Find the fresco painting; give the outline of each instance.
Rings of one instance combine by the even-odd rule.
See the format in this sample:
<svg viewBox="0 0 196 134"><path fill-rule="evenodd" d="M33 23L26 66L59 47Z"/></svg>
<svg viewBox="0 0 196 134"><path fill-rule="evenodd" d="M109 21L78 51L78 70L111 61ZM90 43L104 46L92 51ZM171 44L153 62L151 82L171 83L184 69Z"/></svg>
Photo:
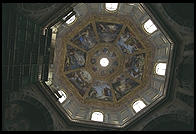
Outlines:
<svg viewBox="0 0 196 134"><path fill-rule="evenodd" d="M96 30L95 34L91 23L85 27L74 36L71 40L72 43L66 45L67 51L66 50L64 71L67 71L65 75L70 82L73 89L76 89L79 94L86 99L94 101L100 100L103 101L112 102L115 97L118 101L130 93L139 86L140 82L143 78L145 61L146 55L146 51L142 52L145 49L129 28L125 27L124 31L120 32L123 29L121 24L105 22L95 22ZM108 66L103 66L100 62L102 58L107 58L109 62ZM119 47L119 52L113 47ZM87 54L89 54L88 58L87 64L86 61ZM123 54L118 55L120 50ZM98 34L98 41L95 35ZM115 45L113 41L117 41ZM120 73L119 69L123 69ZM113 45L117 46L109 47ZM122 62L124 64L121 67ZM88 64L88 66L85 65Z"/></svg>
<svg viewBox="0 0 196 134"><path fill-rule="evenodd" d="M85 96L84 95L86 91L89 87L90 82L91 84L92 78L92 77L89 72L85 70L80 70L82 71L78 71L70 73L66 75L67 77L70 81L76 88L79 92L81 96Z"/></svg>
<svg viewBox="0 0 196 134"><path fill-rule="evenodd" d="M68 45L67 46L67 54L65 59L65 63L64 70L67 71L75 69L82 67L86 66L85 65L86 59L86 53L78 49L73 47L74 46Z"/></svg>
<svg viewBox="0 0 196 134"><path fill-rule="evenodd" d="M90 64L95 64L97 62L96 58L91 58L90 62L92 63Z"/></svg>
<svg viewBox="0 0 196 134"><path fill-rule="evenodd" d="M131 31L127 28L126 28L123 34L121 34L120 38L117 43L117 44L122 51L123 53L132 54L137 51L143 49L143 48L140 42L136 39L134 34L130 32Z"/></svg>
<svg viewBox="0 0 196 134"><path fill-rule="evenodd" d="M92 25L93 24L89 24L89 25L79 32L71 41L75 44L81 48L82 48L88 51L90 49L96 45L97 41L96 42L96 38Z"/></svg>
<svg viewBox="0 0 196 134"><path fill-rule="evenodd" d="M113 89L115 90L115 95L118 101L120 99L125 95L131 91L131 90L139 85L138 83L131 79L127 76L124 75L126 74L121 74L115 78L112 82Z"/></svg>
<svg viewBox="0 0 196 134"><path fill-rule="evenodd" d="M125 64L126 70L129 74L130 76L137 79L142 80L142 77L144 69L145 59L145 54L143 53L141 54L139 54L131 57L127 59Z"/></svg>
<svg viewBox="0 0 196 134"><path fill-rule="evenodd" d="M110 101L112 101L112 96L111 87L104 81L102 81L98 80L94 82L88 94L88 98L95 99Z"/></svg>
<svg viewBox="0 0 196 134"><path fill-rule="evenodd" d="M112 74L115 70L115 69L119 64L117 60L116 59L116 53L113 51L109 50L109 48L105 47L103 48L102 48L96 51L92 57L91 56L90 62L93 66L91 67L93 71L102 76L109 75L107 74ZM108 58L110 62L110 66L108 68L104 68L100 66L99 60L96 59L100 59L100 57L104 56Z"/></svg>
<svg viewBox="0 0 196 134"><path fill-rule="evenodd" d="M111 23L103 22L96 22L96 26L99 37L101 42L113 42L115 40L119 33L122 28L122 25L120 24Z"/></svg>
<svg viewBox="0 0 196 134"><path fill-rule="evenodd" d="M116 55L113 51L111 51L107 48L105 47L101 49L96 51L93 56L92 59L98 58L103 55L106 55L108 58L113 59L117 56Z"/></svg>

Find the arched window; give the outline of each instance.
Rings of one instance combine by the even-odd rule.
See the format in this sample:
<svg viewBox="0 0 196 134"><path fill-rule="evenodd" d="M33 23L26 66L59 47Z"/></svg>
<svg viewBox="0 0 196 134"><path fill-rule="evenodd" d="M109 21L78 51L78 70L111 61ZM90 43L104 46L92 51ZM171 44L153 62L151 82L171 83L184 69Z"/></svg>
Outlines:
<svg viewBox="0 0 196 134"><path fill-rule="evenodd" d="M165 75L166 67L166 63L158 63L156 66L156 70L155 68L156 74L161 75Z"/></svg>
<svg viewBox="0 0 196 134"><path fill-rule="evenodd" d="M106 10L111 11L116 11L118 7L118 3L105 3L105 6Z"/></svg>
<svg viewBox="0 0 196 134"><path fill-rule="evenodd" d="M59 97L59 96L55 94L55 95L58 99L59 102L62 103L66 100L67 97L65 93L61 90L58 91L58 92L61 97Z"/></svg>
<svg viewBox="0 0 196 134"><path fill-rule="evenodd" d="M74 15L66 21L66 24L70 25L72 23L76 20L76 16ZM71 15L72 12L71 12L63 18L63 20L67 20L65 19L70 15Z"/></svg>
<svg viewBox="0 0 196 134"><path fill-rule="evenodd" d="M67 24L70 24L74 22L76 18L76 16L74 14L71 18L66 21Z"/></svg>
<svg viewBox="0 0 196 134"><path fill-rule="evenodd" d="M134 6L136 4L132 3L129 3L130 6Z"/></svg>
<svg viewBox="0 0 196 134"><path fill-rule="evenodd" d="M52 81L50 80L44 82L49 86L52 85Z"/></svg>
<svg viewBox="0 0 196 134"><path fill-rule="evenodd" d="M91 118L91 120L96 121L103 122L103 114L100 112L93 112Z"/></svg>
<svg viewBox="0 0 196 134"><path fill-rule="evenodd" d="M145 31L151 34L152 33L157 30L157 28L151 20L150 18L149 20L144 23L144 27Z"/></svg>
<svg viewBox="0 0 196 134"><path fill-rule="evenodd" d="M137 114L137 112L138 112L146 106L142 100L139 100L133 103L133 108Z"/></svg>

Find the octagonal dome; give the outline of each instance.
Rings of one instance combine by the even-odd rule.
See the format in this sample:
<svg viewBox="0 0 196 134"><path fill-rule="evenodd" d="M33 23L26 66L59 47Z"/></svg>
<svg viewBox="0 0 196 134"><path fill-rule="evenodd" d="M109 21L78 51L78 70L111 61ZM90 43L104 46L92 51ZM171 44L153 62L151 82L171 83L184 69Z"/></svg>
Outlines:
<svg viewBox="0 0 196 134"><path fill-rule="evenodd" d="M67 21L61 25L58 30L57 37L54 60L54 69L52 85L55 90L63 92L66 97L59 102L62 107L65 114L71 121L88 124L97 125L104 125L110 127L123 127L132 122L137 118L159 102L165 98L167 90L173 49L173 43L169 37L149 11L144 4L134 3L118 3L116 10L111 10L106 9L106 3L80 3L74 7L74 19L70 17L72 23L66 23L70 19L62 18ZM62 95L56 97L60 98ZM105 63L103 66L102 61Z"/></svg>

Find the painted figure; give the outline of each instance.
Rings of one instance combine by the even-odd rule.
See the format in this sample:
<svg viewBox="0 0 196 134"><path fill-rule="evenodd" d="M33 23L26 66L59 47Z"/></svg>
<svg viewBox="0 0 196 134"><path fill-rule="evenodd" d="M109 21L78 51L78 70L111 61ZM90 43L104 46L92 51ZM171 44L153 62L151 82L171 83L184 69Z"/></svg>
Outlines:
<svg viewBox="0 0 196 134"><path fill-rule="evenodd" d="M134 88L139 85L138 83L133 80L132 80L128 77L122 74L120 75L116 78L113 80L112 85L115 91L115 92L117 99L118 100L128 93Z"/></svg>
<svg viewBox="0 0 196 134"><path fill-rule="evenodd" d="M107 100L112 100L112 98L111 89L109 85L102 81L96 81L93 85L89 93L89 97L91 98Z"/></svg>
<svg viewBox="0 0 196 134"><path fill-rule="evenodd" d="M89 87L89 83L91 82L92 78L90 74L90 73L85 70L81 70L83 71L79 71L67 74L68 79L69 79L79 92L81 95L82 97L85 93L85 92Z"/></svg>
<svg viewBox="0 0 196 134"><path fill-rule="evenodd" d="M119 47L120 46L124 53L132 54L134 52L135 48L135 46L134 45L126 44L125 42L127 41L127 37L123 38L125 37L121 36L119 41L118 42Z"/></svg>
<svg viewBox="0 0 196 134"><path fill-rule="evenodd" d="M92 58L91 60L91 64L95 64L96 62L96 58Z"/></svg>
<svg viewBox="0 0 196 134"><path fill-rule="evenodd" d="M90 83L90 82L92 79L91 75L90 74L90 73L85 70L82 70L80 73L80 75L85 82Z"/></svg>
<svg viewBox="0 0 196 134"><path fill-rule="evenodd" d="M127 61L126 66L127 70L132 77L136 78L141 80L143 71L144 65L145 54L142 54L134 56Z"/></svg>
<svg viewBox="0 0 196 134"><path fill-rule="evenodd" d="M106 42L110 42L114 41L114 40L117 36L119 34L120 30L122 27L122 25L118 24L110 23L102 22L98 22L97 24L96 22L97 31L99 36L101 40L101 41Z"/></svg>
<svg viewBox="0 0 196 134"><path fill-rule="evenodd" d="M85 63L85 59L83 55L76 52L75 51L74 56L77 62L80 66L83 66Z"/></svg>
<svg viewBox="0 0 196 134"><path fill-rule="evenodd" d="M83 67L85 64L85 60L86 54L80 50L69 45L67 47L67 54L65 60L65 71L76 69L80 67Z"/></svg>
<svg viewBox="0 0 196 134"><path fill-rule="evenodd" d="M126 28L124 34L121 35L119 40L117 44L118 44L122 51L125 53L131 54L138 50L143 48L142 46L132 33L127 29L129 28Z"/></svg>
<svg viewBox="0 0 196 134"><path fill-rule="evenodd" d="M96 45L96 40L94 32L91 24L86 27L77 35L70 41L72 41L77 45L80 47L86 49L84 50L88 50L90 49L94 46Z"/></svg>
<svg viewBox="0 0 196 134"><path fill-rule="evenodd" d="M95 73L98 69L97 67L93 66L92 69Z"/></svg>
<svg viewBox="0 0 196 134"><path fill-rule="evenodd" d="M87 50L93 47L95 44L92 40L92 37L90 37L89 32L89 30L84 31L86 32L81 33L81 36L80 34L79 39L83 45L86 50Z"/></svg>

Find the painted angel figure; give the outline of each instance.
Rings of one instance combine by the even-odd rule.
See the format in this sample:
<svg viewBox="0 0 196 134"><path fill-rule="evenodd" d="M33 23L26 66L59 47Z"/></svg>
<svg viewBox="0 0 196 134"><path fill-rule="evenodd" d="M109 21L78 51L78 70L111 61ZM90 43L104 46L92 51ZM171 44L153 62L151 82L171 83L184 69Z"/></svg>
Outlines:
<svg viewBox="0 0 196 134"><path fill-rule="evenodd" d="M129 38L129 36L130 35L126 34L122 36L121 36L119 41L118 42L119 45L123 48L125 48L123 51L127 53L128 53L132 54L134 49L134 45L130 45L128 42Z"/></svg>
<svg viewBox="0 0 196 134"><path fill-rule="evenodd" d="M108 28L111 33L115 33L117 30L117 29L116 25L107 25Z"/></svg>
<svg viewBox="0 0 196 134"><path fill-rule="evenodd" d="M80 38L79 38L85 49L87 49L91 48L95 45L93 41L92 42L92 38L89 33L89 30L87 30L81 34Z"/></svg>
<svg viewBox="0 0 196 134"><path fill-rule="evenodd" d="M89 83L90 82L92 78L90 74L91 73L89 73L86 71L81 71L80 74L83 80Z"/></svg>
<svg viewBox="0 0 196 134"><path fill-rule="evenodd" d="M89 92L89 96L93 98L96 98L97 94L97 91L95 89L91 89L91 92Z"/></svg>
<svg viewBox="0 0 196 134"><path fill-rule="evenodd" d="M108 32L108 30L101 24L99 24L100 28L101 28L101 32Z"/></svg>
<svg viewBox="0 0 196 134"><path fill-rule="evenodd" d="M75 54L74 52L74 56L77 61L77 63L81 66L83 66L85 64L85 60L84 55L80 54L76 52Z"/></svg>

